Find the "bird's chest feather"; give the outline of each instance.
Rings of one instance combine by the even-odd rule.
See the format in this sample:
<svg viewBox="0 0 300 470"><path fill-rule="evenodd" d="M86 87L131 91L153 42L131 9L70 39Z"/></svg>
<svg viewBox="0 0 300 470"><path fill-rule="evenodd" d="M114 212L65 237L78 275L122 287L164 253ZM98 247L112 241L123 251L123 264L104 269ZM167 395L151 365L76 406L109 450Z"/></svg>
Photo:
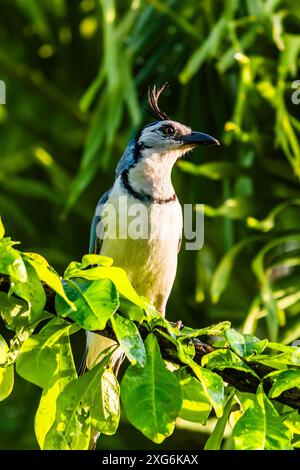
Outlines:
<svg viewBox="0 0 300 470"><path fill-rule="evenodd" d="M114 264L124 268L127 272L134 286L139 293L155 301L160 294L164 296L168 294L172 286L176 271L178 246L182 230L182 214L180 205L177 200L166 204L154 204L144 203L120 192L115 191L109 199L108 204L103 213L104 238L101 249L101 254L111 256L114 260Z"/></svg>

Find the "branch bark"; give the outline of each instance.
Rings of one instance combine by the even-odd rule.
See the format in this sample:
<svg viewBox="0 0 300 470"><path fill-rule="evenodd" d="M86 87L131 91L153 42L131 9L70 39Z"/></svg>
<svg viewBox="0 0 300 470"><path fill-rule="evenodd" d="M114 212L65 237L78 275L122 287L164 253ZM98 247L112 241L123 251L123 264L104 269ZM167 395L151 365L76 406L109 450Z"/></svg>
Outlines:
<svg viewBox="0 0 300 470"><path fill-rule="evenodd" d="M255 393L260 382L251 374L234 369L229 368L222 370L215 369L214 372L223 378L225 382L242 392L246 392ZM161 352L164 359L174 363L182 365L178 357L176 346L157 332L155 332L159 343ZM295 387L284 392L274 400L278 402L289 406L300 411L300 389ZM194 361L200 365L202 357L217 349L212 346L195 338L192 340L194 345L195 351ZM47 285L43 283L47 301L44 309L51 313L56 314L55 307L55 292L50 289ZM271 372L275 369L257 362L247 362L247 365L254 370L261 379ZM0 275L0 291L4 292L8 292L10 284L9 277L5 275ZM113 330L109 325L104 330L93 332L106 337L116 340ZM266 393L270 390L273 382L269 379L263 380L263 386ZM144 339L148 333L144 325L139 325L139 332Z"/></svg>

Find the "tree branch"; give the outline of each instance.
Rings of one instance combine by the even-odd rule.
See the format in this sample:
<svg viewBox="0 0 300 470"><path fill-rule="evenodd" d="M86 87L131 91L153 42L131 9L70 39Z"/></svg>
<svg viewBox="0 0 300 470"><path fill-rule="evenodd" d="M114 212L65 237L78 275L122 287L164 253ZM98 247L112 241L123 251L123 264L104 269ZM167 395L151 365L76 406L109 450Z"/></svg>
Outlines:
<svg viewBox="0 0 300 470"><path fill-rule="evenodd" d="M260 381L251 374L234 369L229 368L222 370L215 369L214 372L223 378L229 385L234 386L238 391L245 392L255 393ZM163 336L157 330L155 333L159 343L161 352L164 359L177 364L182 364L178 357L176 346ZM289 406L295 409L300 409L300 389L295 387L284 392L273 400ZM194 361L201 366L201 361L202 357L217 349L212 346L203 342L196 338L190 340L194 343L195 352ZM47 301L44 309L51 313L56 314L55 307L55 292L50 289L47 285L43 283ZM247 362L248 367L252 368L261 379L271 372L275 369L256 362ZM9 277L5 275L0 275L0 291L4 292L8 292L10 284ZM106 337L116 340L115 334L109 325L103 330L93 332ZM269 379L263 380L263 386L266 393L270 390L273 382ZM143 325L139 325L138 328L143 339L149 333Z"/></svg>

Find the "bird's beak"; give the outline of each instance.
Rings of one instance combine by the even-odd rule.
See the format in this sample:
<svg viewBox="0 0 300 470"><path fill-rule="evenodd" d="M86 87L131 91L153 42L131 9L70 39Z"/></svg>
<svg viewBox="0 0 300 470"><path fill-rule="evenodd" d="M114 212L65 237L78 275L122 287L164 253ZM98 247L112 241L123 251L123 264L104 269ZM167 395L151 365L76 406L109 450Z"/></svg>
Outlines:
<svg viewBox="0 0 300 470"><path fill-rule="evenodd" d="M219 141L213 137L204 133L192 131L191 133L187 135L181 136L181 140L184 144L199 145L205 145L209 146L216 145L220 145Z"/></svg>

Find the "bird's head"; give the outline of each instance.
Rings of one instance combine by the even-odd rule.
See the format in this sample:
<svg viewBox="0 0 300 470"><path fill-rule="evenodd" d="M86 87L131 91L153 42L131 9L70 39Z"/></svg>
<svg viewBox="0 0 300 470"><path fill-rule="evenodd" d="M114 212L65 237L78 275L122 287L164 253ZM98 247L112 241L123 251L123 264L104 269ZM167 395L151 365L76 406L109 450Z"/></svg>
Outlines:
<svg viewBox="0 0 300 470"><path fill-rule="evenodd" d="M189 127L178 122L172 120L159 108L158 101L161 94L165 89L167 84L157 89L155 86L149 90L148 95L149 107L148 111L156 120L148 124L138 132L133 140L129 144L124 154L117 167L116 172L117 177L122 171L147 161L151 166L151 162L157 166L159 163L173 165L176 160L188 152L199 146L204 146L219 145L218 140L211 136L198 131L194 131Z"/></svg>
<svg viewBox="0 0 300 470"><path fill-rule="evenodd" d="M192 131L191 128L172 120L159 108L158 103L159 97L166 87L166 83L158 90L155 86L149 90L148 98L150 107L149 112L157 119L144 127L136 136L136 142L140 148L145 153L157 153L165 155L171 153L177 158L198 146L219 145L219 141L209 135L200 132Z"/></svg>

